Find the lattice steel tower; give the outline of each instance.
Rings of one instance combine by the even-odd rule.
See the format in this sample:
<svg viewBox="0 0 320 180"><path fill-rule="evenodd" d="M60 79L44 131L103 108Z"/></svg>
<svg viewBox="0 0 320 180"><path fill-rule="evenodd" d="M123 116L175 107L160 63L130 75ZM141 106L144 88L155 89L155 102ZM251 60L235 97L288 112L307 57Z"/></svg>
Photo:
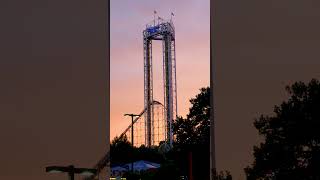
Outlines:
<svg viewBox="0 0 320 180"><path fill-rule="evenodd" d="M167 143L172 147L173 136L172 127L172 123L175 118L176 120L177 112L177 95L176 72L176 64L175 41L175 31L174 26L172 20L164 20L159 17L157 23L155 20L151 23L146 25L146 28L143 32L144 54L144 106L146 110L145 117L145 134L145 142L148 147L154 145L153 133L154 129L154 121L153 104L152 106L153 98L153 83L152 60L152 40L158 40L162 41L163 59L163 75L164 97L164 116L166 124L165 134L166 134L165 138Z"/></svg>

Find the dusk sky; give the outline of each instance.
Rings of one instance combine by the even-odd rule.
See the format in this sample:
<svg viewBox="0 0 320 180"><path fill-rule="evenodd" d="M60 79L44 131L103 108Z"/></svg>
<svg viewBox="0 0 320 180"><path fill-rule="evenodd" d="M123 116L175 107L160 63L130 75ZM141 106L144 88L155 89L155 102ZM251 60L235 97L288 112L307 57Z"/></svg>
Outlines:
<svg viewBox="0 0 320 180"><path fill-rule="evenodd" d="M175 26L176 42L176 50L178 105L178 115L185 116L188 111L190 106L189 99L198 94L201 87L209 86L210 78L210 15L209 0L203 0L197 1L193 0L177 1L167 0L161 1L139 0L135 1L129 0L112 0L111 3L110 33L111 39L110 43L111 47L110 66L111 70L110 74L111 78L110 89L111 108L110 115L111 123L110 136L111 140L115 135L121 134L127 126L131 123L131 119L122 115L126 113L140 113L143 109L144 105L143 52L143 42L142 33L146 24L153 20L153 13L155 9L159 16L165 19L169 19L172 11L174 14L173 21ZM153 41L153 60L154 90L154 99L163 102L162 60L162 45L160 41Z"/></svg>

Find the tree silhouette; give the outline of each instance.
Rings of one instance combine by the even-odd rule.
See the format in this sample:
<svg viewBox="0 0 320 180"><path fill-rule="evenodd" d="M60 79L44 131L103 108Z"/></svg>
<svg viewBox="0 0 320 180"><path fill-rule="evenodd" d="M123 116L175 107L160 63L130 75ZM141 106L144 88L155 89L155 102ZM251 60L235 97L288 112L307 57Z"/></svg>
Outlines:
<svg viewBox="0 0 320 180"><path fill-rule="evenodd" d="M278 179L303 180L320 179L320 84L318 80L313 79L307 84L301 82L297 82L290 86L287 86L286 89L290 96L290 98L279 106L275 106L273 116L262 115L257 119L255 120L254 125L261 135L264 137L264 141L258 146L254 146L254 163L249 167L245 168L246 175L248 180L255 179Z"/></svg>
<svg viewBox="0 0 320 180"><path fill-rule="evenodd" d="M158 151L157 147L154 147L148 148L143 145L138 148L139 147L134 147L133 149L131 144L128 140L126 135L119 137L115 137L110 144L111 166L123 165L124 164L132 162L132 161L145 160L153 162L159 163L163 162L163 157Z"/></svg>
<svg viewBox="0 0 320 180"><path fill-rule="evenodd" d="M187 115L186 119L179 117L173 124L173 129L175 137L176 137L175 142L175 146L182 147L193 145L208 145L209 147L210 141L210 88L206 87L200 89L200 93L194 98L190 99L191 106Z"/></svg>
<svg viewBox="0 0 320 180"><path fill-rule="evenodd" d="M120 165L130 162L130 161L132 158L132 146L130 142L128 140L126 135L119 137L115 137L112 141L110 145L110 158L111 166Z"/></svg>
<svg viewBox="0 0 320 180"><path fill-rule="evenodd" d="M171 155L177 163L181 170L183 174L187 174L188 170L188 158L191 152L192 154L192 165L193 169L192 173L195 180L205 180L210 179L210 107L210 87L200 88L200 93L194 98L190 99L191 106L188 113L186 118L179 117L174 121L173 126L173 130L175 137L174 147Z"/></svg>
<svg viewBox="0 0 320 180"><path fill-rule="evenodd" d="M177 179L181 175L188 175L188 159L190 152L192 153L193 177L194 180L210 180L210 111L211 107L210 102L210 87L205 87L200 89L200 93L193 98L190 99L191 106L189 112L185 118L180 117L173 122L173 132L175 137L173 149L168 152L161 151L161 148L157 150L158 147L150 148L142 146L139 148L134 148L134 155L133 159L137 160L142 159L151 161L161 163L161 168L159 168L157 172L153 173L148 172L141 175L141 179ZM130 154L131 150L131 145L125 137L120 138L116 137L111 144L111 164L120 164L127 163L130 158L131 157L125 154ZM232 177L228 171L222 171L214 178L218 180L232 180ZM163 153L164 156L160 155Z"/></svg>

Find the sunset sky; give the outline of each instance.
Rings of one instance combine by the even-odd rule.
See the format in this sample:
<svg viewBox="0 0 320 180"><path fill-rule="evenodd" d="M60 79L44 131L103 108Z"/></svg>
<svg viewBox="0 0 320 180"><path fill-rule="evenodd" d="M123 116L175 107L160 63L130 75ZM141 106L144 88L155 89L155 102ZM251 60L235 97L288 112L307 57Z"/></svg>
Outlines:
<svg viewBox="0 0 320 180"><path fill-rule="evenodd" d="M201 87L209 86L210 76L210 40L210 28L209 23L210 17L209 0L192 0L178 1L167 0L161 1L140 0L136 1L128 0L124 0L120 1L112 0L110 10L110 35L111 39L110 43L111 47L110 52L110 74L111 78L110 89L110 102L111 106L110 113L111 122L110 135L111 140L115 136L121 134L130 123L130 118L122 116L125 113L140 113L144 107L143 90L144 85L143 72L143 45L142 32L146 24L153 20L153 11L157 10L157 15L165 19L170 19L171 12L175 13L173 19L175 27L176 40L178 103L178 114L182 116L186 115L190 106L189 99L196 95ZM162 49L160 41L153 41L153 64L154 86L154 99L163 102L162 65Z"/></svg>

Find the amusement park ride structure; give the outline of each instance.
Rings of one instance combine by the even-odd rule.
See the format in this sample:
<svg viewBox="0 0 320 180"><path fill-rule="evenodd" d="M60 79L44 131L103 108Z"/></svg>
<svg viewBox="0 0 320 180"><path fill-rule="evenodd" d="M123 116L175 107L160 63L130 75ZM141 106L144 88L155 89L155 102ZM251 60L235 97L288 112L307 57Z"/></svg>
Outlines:
<svg viewBox="0 0 320 180"><path fill-rule="evenodd" d="M120 136L121 137L125 135L129 138L133 133L135 139L134 146L139 146L144 145L148 147L160 145L164 141L162 148L167 149L172 147L173 139L173 133L172 124L177 116L177 92L176 69L175 33L175 29L172 20L172 15L170 20L165 20L159 17L146 25L146 27L143 31L144 65L144 107L142 111L124 131ZM153 82L152 59L152 40L162 41L163 61L163 88L164 97L163 104L153 99ZM110 161L110 152L107 152L98 162L94 167L97 171L96 175L84 179L90 180L100 174ZM132 134L132 128L134 131Z"/></svg>
<svg viewBox="0 0 320 180"><path fill-rule="evenodd" d="M159 145L160 142L163 142L170 147L172 147L173 139L172 123L177 116L177 93L176 70L175 36L175 31L172 19L166 21L158 16L158 21L155 20L147 24L145 30L143 30L144 64L144 109L140 114L140 116L136 118L133 124L130 124L128 128L123 132L121 136L126 134L129 138L133 126L136 127L133 134L138 141L134 144L135 146L144 145L148 147ZM163 88L164 97L163 104L153 99L153 75L152 66L153 62L152 55L152 42L155 40L162 41L163 61ZM140 125L145 126L139 128ZM143 131L142 136L140 131Z"/></svg>

